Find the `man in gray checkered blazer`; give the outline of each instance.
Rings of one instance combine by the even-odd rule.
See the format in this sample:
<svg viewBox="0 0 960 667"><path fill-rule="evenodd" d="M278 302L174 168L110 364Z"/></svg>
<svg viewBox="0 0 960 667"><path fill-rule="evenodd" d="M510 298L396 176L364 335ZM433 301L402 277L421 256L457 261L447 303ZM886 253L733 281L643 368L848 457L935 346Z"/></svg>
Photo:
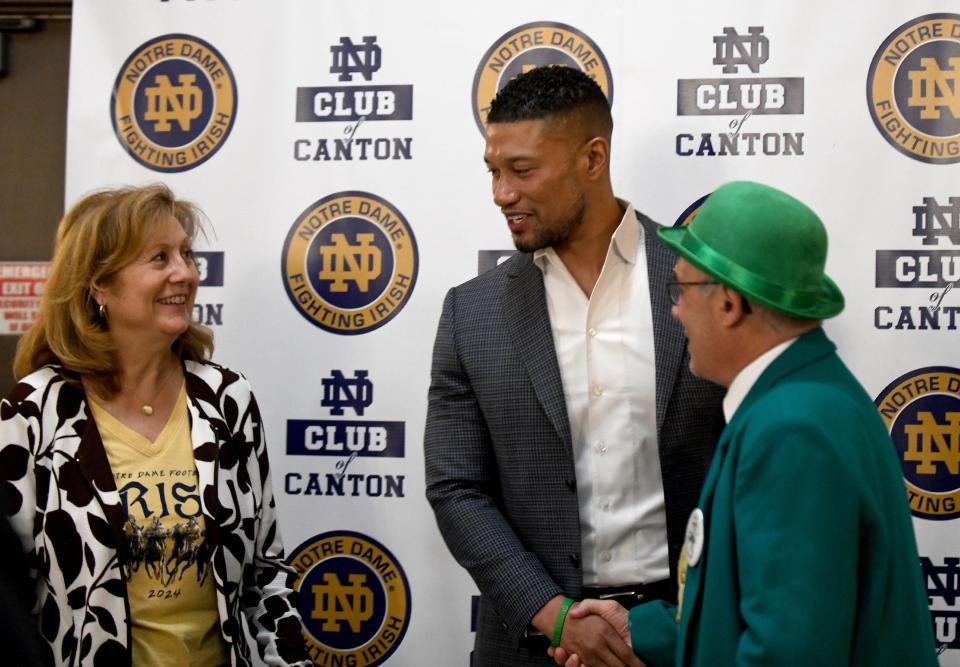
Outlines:
<svg viewBox="0 0 960 667"><path fill-rule="evenodd" d="M672 278L673 256L656 240L656 224L613 195L609 172L612 123L608 102L597 84L576 68L541 67L516 77L499 92L488 114L485 159L492 176L494 200L503 213L520 255L447 293L435 343L425 438L426 492L447 545L481 590L473 664L483 666L553 665L546 652L551 643L581 656L589 665L638 666L639 661L619 635L597 616L563 621L568 598L611 597L629 607L651 597L676 601L675 571L686 521L695 504L721 423L721 389L690 374L684 334L672 315L664 284Z"/></svg>

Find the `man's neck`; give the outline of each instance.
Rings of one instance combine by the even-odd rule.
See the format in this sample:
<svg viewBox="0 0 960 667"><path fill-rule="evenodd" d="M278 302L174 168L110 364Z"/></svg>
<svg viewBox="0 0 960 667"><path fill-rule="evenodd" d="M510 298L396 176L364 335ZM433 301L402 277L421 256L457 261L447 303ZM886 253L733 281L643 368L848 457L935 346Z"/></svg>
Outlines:
<svg viewBox="0 0 960 667"><path fill-rule="evenodd" d="M789 338L771 347L749 362L745 367L741 368L728 386L728 391L723 400L723 408L725 419L730 422L742 402L757 381L766 370L793 342L796 338Z"/></svg>
<svg viewBox="0 0 960 667"><path fill-rule="evenodd" d="M742 338L737 344L734 351L729 357L731 363L725 376L717 382L728 388L741 371L770 350L785 342L793 340L814 329L819 325L812 325L808 327L798 327L787 330L777 331L764 327L761 334Z"/></svg>
<svg viewBox="0 0 960 667"><path fill-rule="evenodd" d="M602 270L613 235L622 220L625 210L612 195L605 197L599 205L587 209L576 236L564 243L554 246L555 251L587 297L591 295Z"/></svg>

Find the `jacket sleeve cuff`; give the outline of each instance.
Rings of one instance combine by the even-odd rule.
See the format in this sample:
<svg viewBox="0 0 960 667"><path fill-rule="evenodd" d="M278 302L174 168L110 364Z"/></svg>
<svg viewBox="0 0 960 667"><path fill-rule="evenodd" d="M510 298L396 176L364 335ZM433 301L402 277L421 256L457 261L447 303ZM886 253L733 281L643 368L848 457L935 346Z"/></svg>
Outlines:
<svg viewBox="0 0 960 667"><path fill-rule="evenodd" d="M657 600L635 607L629 611L629 623L632 649L649 667L674 667L677 653L678 626L675 619L676 606Z"/></svg>

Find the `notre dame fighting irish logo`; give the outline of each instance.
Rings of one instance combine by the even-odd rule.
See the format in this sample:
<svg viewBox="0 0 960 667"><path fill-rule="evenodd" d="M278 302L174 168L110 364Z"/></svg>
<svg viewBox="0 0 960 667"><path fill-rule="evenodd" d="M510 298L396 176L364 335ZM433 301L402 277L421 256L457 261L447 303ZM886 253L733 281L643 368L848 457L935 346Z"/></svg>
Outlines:
<svg viewBox="0 0 960 667"><path fill-rule="evenodd" d="M194 168L212 157L225 142L232 128L237 108L237 89L231 69L221 54L207 42L189 35L171 34L152 39L138 47L122 66L115 83L111 103L111 114L115 132L123 147L131 157L150 169L163 172L177 172Z"/></svg>
<svg viewBox="0 0 960 667"><path fill-rule="evenodd" d="M538 21L518 26L507 32L494 41L481 59L476 70L472 87L472 104L475 121L481 133L485 132L485 125L490 103L496 95L511 79L535 67L552 66L564 66L578 68L594 79L612 104L613 98L613 81L611 69L600 47L587 35L575 27L558 22Z"/></svg>
<svg viewBox="0 0 960 667"><path fill-rule="evenodd" d="M887 141L902 153L920 161L937 164L948 164L960 161L960 15L943 13L922 16L905 23L891 33L875 53L867 78L867 97L871 115L875 125Z"/></svg>
<svg viewBox="0 0 960 667"><path fill-rule="evenodd" d="M418 250L412 230L402 214L390 202L370 193L353 191L332 194L310 205L290 229L284 246L282 268L285 287L289 298L303 316L313 324L327 331L342 334L360 334L381 327L398 314L406 303L415 285L418 268Z"/></svg>
<svg viewBox="0 0 960 667"><path fill-rule="evenodd" d="M288 562L298 572L295 587L299 592L299 610L304 623L304 632L311 658L318 665L347 664L359 667L371 667L381 664L396 650L403 638L410 621L411 601L408 580L396 557L382 545L368 536L348 531L332 531L309 539L292 552Z"/></svg>
<svg viewBox="0 0 960 667"><path fill-rule="evenodd" d="M960 369L945 367L928 367L909 372L896 379L881 392L875 402L888 429L902 466L911 509L916 517L940 520L957 518L960 514Z"/></svg>

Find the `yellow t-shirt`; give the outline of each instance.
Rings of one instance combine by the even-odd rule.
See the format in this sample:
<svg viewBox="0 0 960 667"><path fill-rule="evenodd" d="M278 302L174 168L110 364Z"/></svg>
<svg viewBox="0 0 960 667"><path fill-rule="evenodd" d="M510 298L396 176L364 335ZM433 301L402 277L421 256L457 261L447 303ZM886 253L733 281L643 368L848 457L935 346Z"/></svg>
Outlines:
<svg viewBox="0 0 960 667"><path fill-rule="evenodd" d="M90 403L127 516L124 529L132 553L127 586L130 609L133 666L196 666L221 665L229 660L219 629L219 620L210 553L206 547L204 524L199 497L199 482L193 456L185 390L184 386L171 416L156 440L152 442L116 419L94 402Z"/></svg>

